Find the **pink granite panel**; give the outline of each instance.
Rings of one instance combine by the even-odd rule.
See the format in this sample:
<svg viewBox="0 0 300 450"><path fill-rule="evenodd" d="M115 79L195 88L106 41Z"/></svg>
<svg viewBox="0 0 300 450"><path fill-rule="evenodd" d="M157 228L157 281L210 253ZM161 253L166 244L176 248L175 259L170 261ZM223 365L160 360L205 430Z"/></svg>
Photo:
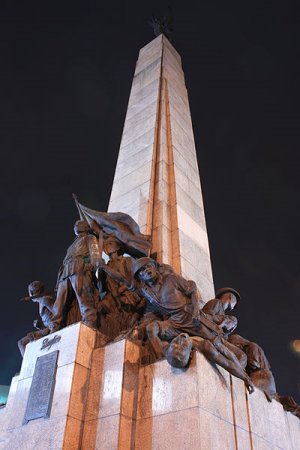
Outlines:
<svg viewBox="0 0 300 450"><path fill-rule="evenodd" d="M157 416L171 412L187 409L198 405L198 396L197 373L196 361L194 357L188 370L178 369L172 368L165 360L140 368L138 405L137 414L137 418L145 418L153 416Z"/></svg>
<svg viewBox="0 0 300 450"><path fill-rule="evenodd" d="M122 392L123 376L124 353L125 349L125 340L94 350L88 392L88 396L86 405L85 420L88 421L98 418L118 414L120 410Z"/></svg>

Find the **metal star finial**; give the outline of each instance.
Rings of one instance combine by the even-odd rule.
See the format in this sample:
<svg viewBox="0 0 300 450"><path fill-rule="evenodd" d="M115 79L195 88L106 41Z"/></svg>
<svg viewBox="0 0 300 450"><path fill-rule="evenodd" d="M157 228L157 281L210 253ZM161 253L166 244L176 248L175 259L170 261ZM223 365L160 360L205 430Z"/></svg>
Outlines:
<svg viewBox="0 0 300 450"><path fill-rule="evenodd" d="M155 36L160 36L158 35L163 34L170 40L172 40L172 34L174 30L173 25L173 15L171 9L172 8L168 8L168 14L164 14L163 16L159 17L153 15L148 23L153 29Z"/></svg>

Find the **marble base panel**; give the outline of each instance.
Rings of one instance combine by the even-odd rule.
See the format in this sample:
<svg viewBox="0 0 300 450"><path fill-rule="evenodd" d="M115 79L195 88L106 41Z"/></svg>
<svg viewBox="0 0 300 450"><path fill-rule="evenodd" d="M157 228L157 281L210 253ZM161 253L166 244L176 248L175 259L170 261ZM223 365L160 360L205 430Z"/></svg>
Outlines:
<svg viewBox="0 0 300 450"><path fill-rule="evenodd" d="M19 449L24 450L43 449L47 449L79 450L81 447L81 436L82 422L69 416L50 419L38 419L30 422L25 426L13 429L8 431L6 442L0 443L0 450L6 450Z"/></svg>
<svg viewBox="0 0 300 450"><path fill-rule="evenodd" d="M233 425L221 419L198 407L195 407L179 411L172 412L162 415L137 420L136 431L135 449L138 450L183 450L196 450L224 450L235 449L234 434Z"/></svg>
<svg viewBox="0 0 300 450"><path fill-rule="evenodd" d="M289 413L285 412L280 404L274 400L270 404L262 392L257 389L250 396L246 391L244 382L237 378L228 374L225 370L208 362L203 355L195 353L188 370L172 369L165 360L140 368L139 374L139 389L136 418L135 439L135 450L166 449L179 450L183 449L226 450L258 450L265 449L300 450L300 422L298 418Z"/></svg>
<svg viewBox="0 0 300 450"><path fill-rule="evenodd" d="M165 360L143 367L139 365L140 348L125 339L102 348L96 348L96 333L80 323L61 331L60 350L53 401L50 418L33 420L24 426L23 420L33 373L31 357L36 359L41 344L37 342L26 350L27 354L21 372L23 376L14 377L6 407L1 411L0 450L41 448L45 449L84 450L234 450L262 450L267 449L300 450L300 422L298 418L284 411L278 402L269 403L262 392L258 390L249 396L242 381L230 375L220 367L212 365L200 353L194 353L188 369L184 370L171 368Z"/></svg>
<svg viewBox="0 0 300 450"><path fill-rule="evenodd" d="M10 391L7 405L4 411L1 428L0 449L26 449L41 448L46 449L50 448L79 449L80 445L90 374L92 355L95 343L96 332L81 323L77 323L47 337L51 339L56 336L61 337L50 347L42 349L43 338L27 345L20 374L14 381ZM53 396L49 418L42 418L31 420L26 424L23 423L37 357L59 350Z"/></svg>
<svg viewBox="0 0 300 450"><path fill-rule="evenodd" d="M256 389L254 393L248 396L249 419L253 441L263 441L265 446L269 445L272 448L278 448L284 450L291 450L292 446L290 430L288 425L287 414L280 403L274 400L272 402L268 402L263 392L258 389ZM298 425L300 430L300 420Z"/></svg>
<svg viewBox="0 0 300 450"><path fill-rule="evenodd" d="M184 370L171 368L165 360L140 368L139 385L139 391L136 421L136 449L143 449L200 449L235 449L235 441L230 382L229 374L219 367L213 367L200 353L195 353L188 369Z"/></svg>
<svg viewBox="0 0 300 450"><path fill-rule="evenodd" d="M82 448L87 449L115 450L120 449L125 450L134 448L133 446L135 429L135 414L137 401L138 385L139 359L139 347L128 341L123 340L101 348L95 349L92 360L91 372L89 386L89 391L86 404L85 422L83 432Z"/></svg>
<svg viewBox="0 0 300 450"><path fill-rule="evenodd" d="M118 450L119 435L120 419L120 414L115 414L115 415L89 420L85 422L82 441L82 448L86 450Z"/></svg>
<svg viewBox="0 0 300 450"><path fill-rule="evenodd" d="M299 418L294 415L290 413L286 413L286 416L291 439L291 449L294 450L299 450L300 448L300 422Z"/></svg>

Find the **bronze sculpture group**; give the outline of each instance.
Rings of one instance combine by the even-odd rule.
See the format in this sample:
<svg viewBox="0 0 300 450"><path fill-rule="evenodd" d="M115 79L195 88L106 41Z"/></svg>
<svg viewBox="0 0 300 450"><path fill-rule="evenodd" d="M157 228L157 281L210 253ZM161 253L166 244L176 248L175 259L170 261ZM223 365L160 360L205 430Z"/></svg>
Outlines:
<svg viewBox="0 0 300 450"><path fill-rule="evenodd" d="M150 256L151 243L149 237L141 234L138 225L131 217L123 213L103 213L84 207L74 198L81 218L74 224L75 239L68 249L58 274L55 298L46 292L42 281L34 281L28 286L29 296L24 299L39 302L40 323L34 322L37 331L29 333L17 343L23 356L27 343L81 320L87 326L97 330L102 345L125 337L136 342L141 348L141 364L148 364L164 357L171 366L178 368L188 367L193 351L201 352L212 364L217 364L244 381L250 394L257 387L263 391L269 401L275 399L281 402L286 409L300 416L299 407L291 397L282 397L277 394L274 380L269 363L262 349L255 343L233 333L237 326L237 318L229 314L240 302L240 294L232 288L223 288L217 291L216 298L209 301L201 309L198 289L194 281L187 280L175 272L171 266L159 263ZM106 263L102 258L103 250L107 258Z"/></svg>

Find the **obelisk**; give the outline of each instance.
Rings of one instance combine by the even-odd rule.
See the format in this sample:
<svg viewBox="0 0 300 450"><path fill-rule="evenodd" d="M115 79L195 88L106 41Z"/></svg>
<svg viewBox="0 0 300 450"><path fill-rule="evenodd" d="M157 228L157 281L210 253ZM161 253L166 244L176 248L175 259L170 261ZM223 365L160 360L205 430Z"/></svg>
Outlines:
<svg viewBox="0 0 300 450"><path fill-rule="evenodd" d="M142 232L152 236L152 252L157 254L157 261L171 265L186 278L196 281L204 302L215 296L202 194L188 98L180 56L166 37L162 34L140 50L132 85L108 211L122 211L131 215L139 224ZM216 371L201 354L195 354L188 370L176 374L164 360L132 371L135 347L127 341L124 351L123 392L118 411L119 434L118 439L118 448L123 450L199 450L253 450L283 448L287 450L295 450L300 431L297 417L285 412L279 402L268 403L263 393L258 389L249 397L243 382L219 367ZM99 439L99 448L104 449Z"/></svg>
<svg viewBox="0 0 300 450"><path fill-rule="evenodd" d="M164 360L141 366L139 346L125 339L103 346L98 333L79 322L48 336L49 342L45 347L43 338L27 344L20 374L13 379L6 407L0 409L0 450L41 448L71 450L270 450L278 449L299 450L300 434L299 418L284 411L281 404L274 400L269 404L261 390L257 389L250 395L246 392L244 382L217 366L212 366L200 352L195 352L187 369L174 369ZM128 213L138 222L143 232L152 236L153 250L159 262L171 264L183 276L196 281L204 302L213 297L214 291L204 211L188 99L180 57L165 36L161 35L140 50L133 82L109 207L109 211L120 211ZM40 374L38 394L34 379L37 361L50 361L54 351L58 354L51 401L45 401L44 373ZM35 414L41 403L50 408L46 415L27 421L29 400L35 400Z"/></svg>
<svg viewBox="0 0 300 450"><path fill-rule="evenodd" d="M188 98L180 56L164 35L160 35L146 46L140 50L131 90L109 206L109 211L122 211L131 215L140 226L142 232L151 235L153 244L151 251L157 253L157 261L172 265L176 271L188 279L192 279L197 283L204 301L213 298L214 292L208 239L192 124Z"/></svg>

